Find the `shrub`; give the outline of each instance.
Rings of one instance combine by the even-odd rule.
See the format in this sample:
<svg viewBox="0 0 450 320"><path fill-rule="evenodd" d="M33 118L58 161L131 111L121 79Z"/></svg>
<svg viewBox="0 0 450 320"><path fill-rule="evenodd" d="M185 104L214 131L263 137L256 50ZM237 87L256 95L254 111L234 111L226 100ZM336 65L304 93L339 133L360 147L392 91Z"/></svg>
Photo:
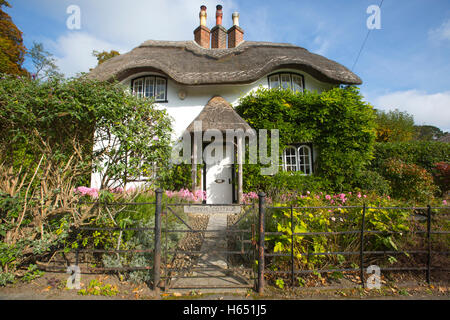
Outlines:
<svg viewBox="0 0 450 320"><path fill-rule="evenodd" d="M318 176L306 176L299 172L287 172L281 171L272 176L268 176L264 179L254 181L253 185L247 182L246 186L244 189L245 191L254 190L260 190L265 192L267 196L275 200L279 199L281 200L285 200L287 194L302 194L308 191L312 192L315 191L328 190L330 186L330 182L326 179Z"/></svg>
<svg viewBox="0 0 450 320"><path fill-rule="evenodd" d="M439 186L440 190L444 193L449 190L450 186L450 163L442 162L438 162L440 163L436 163L433 172L436 184Z"/></svg>
<svg viewBox="0 0 450 320"><path fill-rule="evenodd" d="M377 172L369 170L365 170L367 171L363 171L358 179L357 186L363 190L370 192L374 192L380 196L385 195L390 195L392 191L388 180L385 179L382 175Z"/></svg>
<svg viewBox="0 0 450 320"><path fill-rule="evenodd" d="M375 143L374 159L371 162L370 169L382 174L382 169L386 160L393 158L399 159L406 163L418 165L431 173L437 162L450 162L450 144L448 143L433 141L411 141L407 142L383 143Z"/></svg>
<svg viewBox="0 0 450 320"><path fill-rule="evenodd" d="M431 200L434 194L437 190L434 184L432 175L424 169L414 164L409 164L397 159L393 158L386 161L384 165L384 177L389 180L392 188L392 195L399 198L416 200L416 201L424 203Z"/></svg>

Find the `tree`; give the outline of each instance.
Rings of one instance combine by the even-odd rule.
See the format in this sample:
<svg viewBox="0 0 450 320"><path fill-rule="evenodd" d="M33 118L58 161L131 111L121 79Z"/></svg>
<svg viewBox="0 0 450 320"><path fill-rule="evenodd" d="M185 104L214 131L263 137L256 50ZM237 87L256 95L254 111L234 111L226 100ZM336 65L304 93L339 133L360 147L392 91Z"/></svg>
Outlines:
<svg viewBox="0 0 450 320"><path fill-rule="evenodd" d="M139 98L127 93L119 83L99 82L82 77L74 79L51 78L47 81L37 81L9 76L0 81L0 163L11 165L17 169L22 166L35 167L42 154L43 147L48 146L52 149L55 157L61 162L68 161L73 154L73 143L80 146L79 155L97 171L102 173L102 187L109 188L115 180L125 183L141 176L153 176L155 167L159 168L158 174L163 175L170 155L171 121L165 110L159 110L150 99Z"/></svg>
<svg viewBox="0 0 450 320"><path fill-rule="evenodd" d="M387 112L380 110L375 111L377 115L376 124L377 122L376 141L379 142L394 142L409 141L413 139L415 131L414 124L414 119L412 115L406 112L402 112L397 109Z"/></svg>
<svg viewBox="0 0 450 320"><path fill-rule="evenodd" d="M119 55L121 54L118 51L114 50L108 51L110 52L104 51L101 52L94 50L92 53L93 56L97 58L98 62L98 66L107 60Z"/></svg>
<svg viewBox="0 0 450 320"><path fill-rule="evenodd" d="M26 48L23 44L22 33L13 22L10 16L3 11L3 6L10 7L12 6L5 0L0 0L0 73L10 74L24 76L28 75L28 73L22 66L26 52Z"/></svg>
<svg viewBox="0 0 450 320"><path fill-rule="evenodd" d="M444 132L440 129L434 126L428 125L422 125L418 126L415 126L415 138L416 140L429 141L434 141L447 134L448 133Z"/></svg>
<svg viewBox="0 0 450 320"><path fill-rule="evenodd" d="M63 77L63 75L59 72L59 68L56 64L56 60L51 53L45 50L42 43L33 42L33 46L28 54L31 58L35 69L33 76L37 79L47 79L51 77Z"/></svg>

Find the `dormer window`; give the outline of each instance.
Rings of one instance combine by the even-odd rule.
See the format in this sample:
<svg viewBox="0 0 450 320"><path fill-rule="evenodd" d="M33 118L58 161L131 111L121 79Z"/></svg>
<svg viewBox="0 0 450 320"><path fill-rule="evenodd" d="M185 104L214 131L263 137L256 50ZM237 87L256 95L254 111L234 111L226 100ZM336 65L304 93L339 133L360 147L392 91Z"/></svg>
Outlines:
<svg viewBox="0 0 450 320"><path fill-rule="evenodd" d="M278 74L273 74L268 77L269 81L269 89L277 88L286 89L290 89L294 92L303 92L304 87L304 83L303 76L299 74L291 73L276 73Z"/></svg>
<svg viewBox="0 0 450 320"><path fill-rule="evenodd" d="M144 77L137 78L132 81L132 93L140 97L154 98L156 102L167 102L167 82L166 78L161 77L157 76L146 76Z"/></svg>

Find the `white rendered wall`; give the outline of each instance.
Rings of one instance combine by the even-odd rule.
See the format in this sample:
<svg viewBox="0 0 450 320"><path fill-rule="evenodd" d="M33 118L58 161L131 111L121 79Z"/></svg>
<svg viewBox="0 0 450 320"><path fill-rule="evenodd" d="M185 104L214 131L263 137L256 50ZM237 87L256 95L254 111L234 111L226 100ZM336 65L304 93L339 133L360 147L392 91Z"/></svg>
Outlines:
<svg viewBox="0 0 450 320"><path fill-rule="evenodd" d="M192 86L180 85L168 78L167 93L167 103L157 103L158 106L166 109L170 116L174 119L173 126L175 133L174 137L180 137L182 133L201 111L211 98L216 95L220 95L235 107L238 103L240 98L261 86L268 89L268 74L253 83L242 85L210 85ZM312 77L308 74L290 69L280 69L270 73L287 71L304 75L305 88L310 91L314 91L321 92L333 88L333 85L321 82ZM159 73L137 73L122 81L127 88L131 89L131 83L132 79L150 74L157 75ZM181 100L178 95L179 91L184 91L186 94L185 100ZM164 73L159 75L164 76Z"/></svg>
<svg viewBox="0 0 450 320"><path fill-rule="evenodd" d="M157 106L166 109L168 113L173 119L172 125L174 130L173 140L181 136L183 132L187 127L198 115L211 98L216 95L220 95L232 105L237 106L240 98L261 86L268 89L268 75L280 72L291 72L303 75L305 88L309 91L315 91L320 92L333 88L335 85L318 81L307 73L298 71L293 69L277 69L265 75L258 80L250 84L228 85L203 85L191 86L181 85L170 79L165 74L152 72L141 73L137 73L125 79L121 82L131 91L131 81L136 78L148 75L159 75L168 78L167 89L167 102L163 103L157 103ZM99 188L100 184L100 173L93 173L91 176L91 187L95 188ZM139 187L144 183L138 182L132 182L127 187ZM180 99L179 94L180 91L184 91L186 95L184 99ZM314 160L317 156L315 148L313 148Z"/></svg>

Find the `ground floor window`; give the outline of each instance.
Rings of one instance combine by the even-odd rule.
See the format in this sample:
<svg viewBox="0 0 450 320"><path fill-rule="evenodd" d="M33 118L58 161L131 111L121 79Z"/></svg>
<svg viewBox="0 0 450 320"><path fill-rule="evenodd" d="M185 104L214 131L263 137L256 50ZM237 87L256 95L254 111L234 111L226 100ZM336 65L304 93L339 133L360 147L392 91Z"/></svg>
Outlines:
<svg viewBox="0 0 450 320"><path fill-rule="evenodd" d="M312 160L312 148L308 145L300 145L298 146L289 146L284 149L283 154L282 163L283 161L283 167L284 171L301 171L304 175L309 175L313 173Z"/></svg>

